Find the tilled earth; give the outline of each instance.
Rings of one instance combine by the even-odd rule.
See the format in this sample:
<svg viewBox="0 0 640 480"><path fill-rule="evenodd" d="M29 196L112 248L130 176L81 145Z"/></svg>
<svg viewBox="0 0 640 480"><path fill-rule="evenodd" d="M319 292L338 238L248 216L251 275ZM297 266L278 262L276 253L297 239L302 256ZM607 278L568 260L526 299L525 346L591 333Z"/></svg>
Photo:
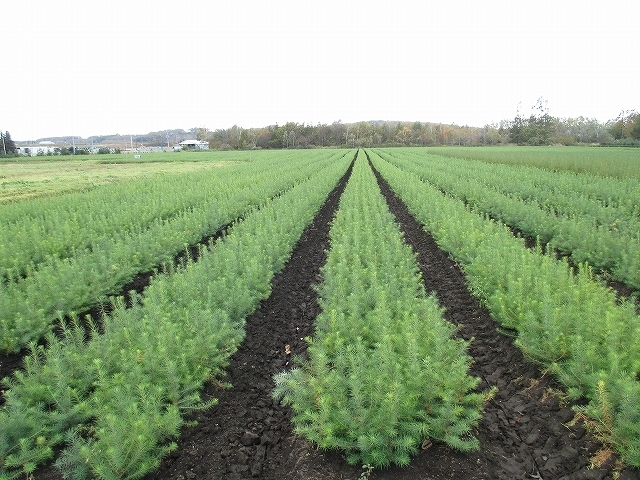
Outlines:
<svg viewBox="0 0 640 480"><path fill-rule="evenodd" d="M413 247L428 292L435 292L448 320L459 326L458 336L471 341L469 352L474 360L469 373L482 379L479 390L498 387L497 395L486 404L484 415L475 432L480 442L480 451L468 454L453 451L445 445L436 443L421 451L409 467L370 471L347 464L338 452L321 452L291 431L291 410L272 400L273 375L291 366L293 355L305 356L304 337L314 335L313 322L319 312L314 286L321 282L320 269L325 262L329 227L346 181L346 175L301 238L284 270L274 278L271 294L247 320L245 340L230 362L224 382L232 383L232 388L223 389L219 384L207 384L204 397L217 397L220 403L208 410L197 412L186 420L197 420L197 425L184 428L178 442L179 448L163 460L159 470L149 475L146 479L322 479L435 479L618 479L625 480L640 479L639 470L618 468L614 456L598 468L590 468L591 459L603 447L580 425L567 427L573 416L571 405L562 402L561 387L524 358L513 344L513 338L499 333L487 311L469 293L462 272L422 229L384 182L379 182L408 244ZM37 471L36 479L61 478L53 468L47 467Z"/></svg>

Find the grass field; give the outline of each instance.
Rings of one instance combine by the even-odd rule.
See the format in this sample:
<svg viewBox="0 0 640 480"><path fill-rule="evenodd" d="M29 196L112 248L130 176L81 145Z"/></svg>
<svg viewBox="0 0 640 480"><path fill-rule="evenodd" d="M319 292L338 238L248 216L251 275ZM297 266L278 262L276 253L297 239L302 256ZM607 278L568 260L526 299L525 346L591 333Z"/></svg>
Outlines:
<svg viewBox="0 0 640 480"><path fill-rule="evenodd" d="M169 152L163 153L142 154L138 160L131 154L96 155L49 157L15 158L0 163L0 203L25 198L44 196L89 189L100 185L162 173L177 173L229 165L251 160L251 154L247 152Z"/></svg>

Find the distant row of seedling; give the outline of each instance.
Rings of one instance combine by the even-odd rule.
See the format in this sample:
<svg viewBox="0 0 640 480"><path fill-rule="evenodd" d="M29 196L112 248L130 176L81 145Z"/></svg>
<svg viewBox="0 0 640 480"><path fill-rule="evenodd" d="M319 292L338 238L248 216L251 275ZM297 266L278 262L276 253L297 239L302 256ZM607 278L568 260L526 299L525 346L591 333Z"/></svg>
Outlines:
<svg viewBox="0 0 640 480"><path fill-rule="evenodd" d="M609 275L635 289L640 290L640 184L634 179L618 179L566 172L549 172L535 167L497 164L435 156L414 151L387 151L379 151L385 159L404 170L413 172L423 180L464 201L476 211L498 220L530 237L537 238L544 244L569 256L575 264L585 262L597 269L607 271Z"/></svg>

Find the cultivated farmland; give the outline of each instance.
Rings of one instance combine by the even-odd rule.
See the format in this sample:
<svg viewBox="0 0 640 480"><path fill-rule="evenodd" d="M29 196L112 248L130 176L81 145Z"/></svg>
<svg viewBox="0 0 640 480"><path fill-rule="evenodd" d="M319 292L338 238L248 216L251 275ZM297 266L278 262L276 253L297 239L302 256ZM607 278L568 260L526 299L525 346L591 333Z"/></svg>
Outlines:
<svg viewBox="0 0 640 480"><path fill-rule="evenodd" d="M640 465L640 319L632 293L638 291L640 185L637 180L520 165L445 157L425 149L261 151L242 161L212 157L210 169L199 153L200 168L149 175L77 191L72 188L1 205L0 306L1 376L7 376L0 401L0 478L109 478L177 479L182 478L460 478L637 478Z"/></svg>

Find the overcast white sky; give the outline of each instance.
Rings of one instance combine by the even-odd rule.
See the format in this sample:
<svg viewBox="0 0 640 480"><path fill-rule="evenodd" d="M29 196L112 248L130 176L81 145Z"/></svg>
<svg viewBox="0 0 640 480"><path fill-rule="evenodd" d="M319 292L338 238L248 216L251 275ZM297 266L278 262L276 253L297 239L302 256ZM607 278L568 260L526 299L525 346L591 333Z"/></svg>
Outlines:
<svg viewBox="0 0 640 480"><path fill-rule="evenodd" d="M550 114L559 117L583 116L605 121L628 109L640 110L640 0L583 1L565 0L452 0L442 1L410 0L374 1L370 0L170 1L113 0L97 2L82 0L2 0L0 38L3 65L0 111L0 131L8 130L16 141L63 135L138 134L173 128L226 128L235 124L248 128L292 121L309 123L372 120L430 121L479 126L515 117L518 105L526 116L539 96L547 100Z"/></svg>

